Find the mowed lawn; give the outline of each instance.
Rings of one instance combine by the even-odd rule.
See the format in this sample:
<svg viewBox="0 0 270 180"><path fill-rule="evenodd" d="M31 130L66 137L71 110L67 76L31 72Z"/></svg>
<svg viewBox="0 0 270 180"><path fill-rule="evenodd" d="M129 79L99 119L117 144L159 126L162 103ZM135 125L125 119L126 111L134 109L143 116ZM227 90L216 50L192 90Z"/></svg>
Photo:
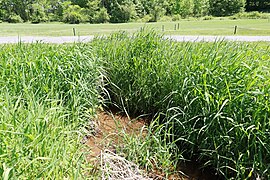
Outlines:
<svg viewBox="0 0 270 180"><path fill-rule="evenodd" d="M234 20L230 20L227 18L216 18L212 20L183 20L175 22L168 22L146 23L132 23L110 24L75 24L53 23L34 24L26 23L22 24L18 24L0 23L0 36L73 36L73 28L75 28L76 35L82 36L91 35L109 34L112 32L121 30L130 32L134 32L138 30L143 27L147 27L152 28L165 34L172 35L234 35L234 27L237 26L237 35L256 35L265 36L270 35L270 23L269 19L256 19Z"/></svg>

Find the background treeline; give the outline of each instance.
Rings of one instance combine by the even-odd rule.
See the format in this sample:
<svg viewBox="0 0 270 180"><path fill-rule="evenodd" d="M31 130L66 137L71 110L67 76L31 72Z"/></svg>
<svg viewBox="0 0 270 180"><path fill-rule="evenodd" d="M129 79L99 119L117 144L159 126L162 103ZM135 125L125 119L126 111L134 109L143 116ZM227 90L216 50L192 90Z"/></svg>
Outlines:
<svg viewBox="0 0 270 180"><path fill-rule="evenodd" d="M108 22L115 23L120 23L132 21L137 21L154 22L165 16L170 16L173 20L177 20L181 18L191 17L214 16L229 16L240 12L257 10L255 11L269 11L270 7L270 2L263 0L68 0L6 0L0 0L0 20L13 23L20 22L28 22L37 23L51 21L60 21L68 23L79 23L83 22L98 23L104 23Z"/></svg>

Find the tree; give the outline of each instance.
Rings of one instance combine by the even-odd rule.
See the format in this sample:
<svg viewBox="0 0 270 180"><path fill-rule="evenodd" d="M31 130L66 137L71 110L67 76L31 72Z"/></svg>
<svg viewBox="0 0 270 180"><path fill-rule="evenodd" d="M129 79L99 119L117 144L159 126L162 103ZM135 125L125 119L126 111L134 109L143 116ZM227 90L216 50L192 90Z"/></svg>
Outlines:
<svg viewBox="0 0 270 180"><path fill-rule="evenodd" d="M210 13L215 16L227 16L232 15L239 12L244 10L245 4L245 0L209 0L210 8Z"/></svg>
<svg viewBox="0 0 270 180"><path fill-rule="evenodd" d="M86 8L89 1L90 0L72 0L71 3L72 1L72 5L77 5L81 7L82 8Z"/></svg>
<svg viewBox="0 0 270 180"><path fill-rule="evenodd" d="M47 20L47 15L46 15L44 6L38 3L35 3L31 5L31 22L34 23L46 22L48 19Z"/></svg>
<svg viewBox="0 0 270 180"><path fill-rule="evenodd" d="M151 21L155 22L159 20L162 15L166 14L166 6L169 5L166 0L150 0L152 1L146 0L141 0L141 3L143 7L144 11L144 15L149 14L151 17L150 21Z"/></svg>
<svg viewBox="0 0 270 180"><path fill-rule="evenodd" d="M209 13L209 0L194 0L194 5L193 14L195 17L199 17L208 15Z"/></svg>
<svg viewBox="0 0 270 180"><path fill-rule="evenodd" d="M269 13L270 9L270 1L268 0L269 1L265 0L246 0L246 10L249 11L268 11Z"/></svg>
<svg viewBox="0 0 270 180"><path fill-rule="evenodd" d="M110 18L109 14L108 13L106 8L104 6L103 8L100 0L89 0L87 4L87 8L86 10L89 20L90 23L104 23L109 22Z"/></svg>
<svg viewBox="0 0 270 180"><path fill-rule="evenodd" d="M108 13L106 8L103 7L95 14L94 18L94 22L97 23L104 23L109 22L110 18L109 14Z"/></svg>
<svg viewBox="0 0 270 180"><path fill-rule="evenodd" d="M100 10L100 0L90 0L89 2L88 0L87 7L87 13L89 20L90 23L95 23L95 19L99 10Z"/></svg>
<svg viewBox="0 0 270 180"><path fill-rule="evenodd" d="M49 21L62 21L64 8L63 6L63 2L58 0L47 0L46 6L47 4L47 10L46 10L48 14L48 17Z"/></svg>
<svg viewBox="0 0 270 180"><path fill-rule="evenodd" d="M175 1L174 12L176 14L180 14L181 16L181 17L185 18L192 15L193 14L194 4L193 0L177 0Z"/></svg>
<svg viewBox="0 0 270 180"><path fill-rule="evenodd" d="M194 4L193 0L183 0L181 1L180 10L180 15L185 18L193 15Z"/></svg>
<svg viewBox="0 0 270 180"><path fill-rule="evenodd" d="M155 22L157 22L160 18L161 17L165 14L165 9L158 5L155 5L151 10L151 12L150 10L151 17L150 21Z"/></svg>
<svg viewBox="0 0 270 180"><path fill-rule="evenodd" d="M141 18L145 16L146 14L146 12L144 8L142 2L141 4L141 0L134 0L133 2L134 4L137 17L135 18Z"/></svg>
<svg viewBox="0 0 270 180"><path fill-rule="evenodd" d="M10 1L8 2L12 4L9 4L12 8L13 12L15 12L15 14L19 15L25 22L29 20L30 20L30 12L31 4L35 2L34 0L8 0Z"/></svg>
<svg viewBox="0 0 270 180"><path fill-rule="evenodd" d="M73 24L77 24L82 22L86 22L87 21L87 17L86 14L85 9L80 7L81 6L75 5L71 5L71 3L72 2L68 1L64 3L63 4L63 21L67 23Z"/></svg>
<svg viewBox="0 0 270 180"><path fill-rule="evenodd" d="M3 0L0 5L2 10L3 18L6 22L12 16L17 16L23 19L23 21L28 21L29 19L29 8L31 4L34 1L28 0Z"/></svg>
<svg viewBox="0 0 270 180"><path fill-rule="evenodd" d="M126 0L120 1L114 0L111 5L111 11L109 13L111 17L110 16L110 21L114 23L121 23L128 22L132 19L136 18L136 11L134 3L130 0Z"/></svg>

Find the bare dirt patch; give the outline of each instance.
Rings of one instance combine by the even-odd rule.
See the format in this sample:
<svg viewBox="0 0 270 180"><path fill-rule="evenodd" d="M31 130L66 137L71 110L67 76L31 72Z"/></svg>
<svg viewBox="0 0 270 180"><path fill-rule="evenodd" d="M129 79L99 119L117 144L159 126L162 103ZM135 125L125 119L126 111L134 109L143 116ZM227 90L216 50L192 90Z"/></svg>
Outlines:
<svg viewBox="0 0 270 180"><path fill-rule="evenodd" d="M121 136L120 134L124 132L125 133L132 135L133 134L138 134L146 124L144 120L140 119L131 120L126 116L124 116L119 114L115 114L107 112L99 112L98 115L97 119L94 120L95 126L95 131L93 135L94 136L88 136L87 139L88 137L87 145L90 147L91 151L89 158L94 158L100 155L101 151L105 149L105 148L109 149L114 152L115 151L115 147L114 146L121 143Z"/></svg>
<svg viewBox="0 0 270 180"><path fill-rule="evenodd" d="M101 159L105 157L111 157L114 155L113 161L118 160L118 165L114 165L113 169L114 168L120 168L119 163L123 169L123 165L129 165L133 163L125 160L121 157L116 154L116 146L123 145L123 141L121 138L121 134L124 133L130 135L139 135L144 128L148 124L148 120L142 119L133 119L133 120L126 116L121 114L106 112L102 111L97 113L97 118L91 121L92 135L85 137L86 144L90 147L90 154L88 155L88 159L90 163L98 164L99 167L102 164ZM198 163L188 162L180 165L178 169L179 173L175 173L169 176L167 179L195 180L216 180L219 178L211 172L204 171L200 170ZM154 171L149 173L149 179L162 179L166 179L164 174L154 170ZM137 172L132 172L138 175L134 177L140 177ZM138 179L148 179L142 176ZM112 161L112 159L105 159L105 161ZM126 171L125 173L131 174L131 171ZM119 162L121 158L123 161ZM145 130L143 133L147 133Z"/></svg>
<svg viewBox="0 0 270 180"><path fill-rule="evenodd" d="M136 119L132 120L128 117L120 114L105 112L98 112L97 118L91 121L89 127L91 134L85 137L84 136L84 140L90 148L90 153L88 157L89 162L95 165L101 172L102 179L126 179L135 180L139 179L141 180L145 179L149 179L144 171L139 169L139 166L135 164L116 154L116 146L123 145L122 135L125 134L132 135L142 133L145 125L145 120L141 119Z"/></svg>

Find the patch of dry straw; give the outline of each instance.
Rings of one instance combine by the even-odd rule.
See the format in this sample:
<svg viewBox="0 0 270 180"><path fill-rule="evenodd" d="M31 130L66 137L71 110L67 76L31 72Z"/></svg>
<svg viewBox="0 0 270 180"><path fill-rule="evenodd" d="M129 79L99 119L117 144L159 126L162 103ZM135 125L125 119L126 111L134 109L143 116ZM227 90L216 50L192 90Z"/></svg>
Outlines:
<svg viewBox="0 0 270 180"><path fill-rule="evenodd" d="M135 164L116 154L109 150L105 150L101 152L101 161L102 179L105 180L132 180L150 180L151 178L146 177L136 164Z"/></svg>

